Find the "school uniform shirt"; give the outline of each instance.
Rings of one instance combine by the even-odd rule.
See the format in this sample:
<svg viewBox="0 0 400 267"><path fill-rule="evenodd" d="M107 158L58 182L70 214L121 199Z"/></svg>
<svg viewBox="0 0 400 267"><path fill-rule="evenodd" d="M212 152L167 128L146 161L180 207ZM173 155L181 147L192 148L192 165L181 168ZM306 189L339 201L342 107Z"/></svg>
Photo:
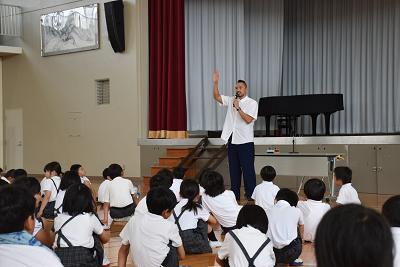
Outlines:
<svg viewBox="0 0 400 267"><path fill-rule="evenodd" d="M252 195L252 199L256 200L255 201L255 204L261 207L265 210L272 207L274 204L275 197L278 191L280 190L279 187L271 182L267 181L263 181L262 183L256 186Z"/></svg>
<svg viewBox="0 0 400 267"><path fill-rule="evenodd" d="M104 193L107 186L111 181L109 180L104 180L100 185L98 191L98 201L101 201L99 202L104 203Z"/></svg>
<svg viewBox="0 0 400 267"><path fill-rule="evenodd" d="M94 245L93 232L99 235L103 232L103 228L98 218L94 215L90 213L84 213L78 215L65 225L61 230L64 235L70 242L74 246L82 246L88 248L93 248ZM63 224L72 216L66 213L62 213L57 216L54 220L54 225L55 231L58 231ZM61 238L60 241L60 247L68 247L67 243ZM58 234L56 234L55 241L53 245L53 249L57 247Z"/></svg>
<svg viewBox="0 0 400 267"><path fill-rule="evenodd" d="M121 177L116 177L108 184L105 190L104 195L104 202L110 203L110 207L114 207L121 208L125 207L133 203L132 195L136 193L137 189L133 187L132 183L129 179L125 179Z"/></svg>
<svg viewBox="0 0 400 267"><path fill-rule="evenodd" d="M183 180L182 179L178 179L174 178L173 181L173 183L169 189L174 192L175 196L176 196L177 202L178 202L182 199L180 195L180 186Z"/></svg>
<svg viewBox="0 0 400 267"><path fill-rule="evenodd" d="M146 202L146 200L147 196L146 196L142 198L139 202L136 208L135 207L135 211L134 215L139 214L141 215L145 213L148 213L148 208ZM169 216L172 217L174 216Z"/></svg>
<svg viewBox="0 0 400 267"><path fill-rule="evenodd" d="M327 211L328 212L330 209L330 205L321 201L314 201L316 200L307 199L307 201L298 201L297 208L301 210L303 214L304 222L304 230L303 239L309 241L314 242L315 238L316 230L320 221Z"/></svg>
<svg viewBox="0 0 400 267"><path fill-rule="evenodd" d="M258 102L252 99L247 96L242 99L238 99L239 101L239 106L245 114L250 116L254 119L248 124L242 119L239 113L233 106L233 100L236 99L232 96L227 96L221 95L222 101L222 105L220 102L220 106L224 106L228 107L226 117L221 136L223 140L227 141L232 134L232 144L243 144L253 142L254 138L253 127L254 123L257 119L258 113Z"/></svg>
<svg viewBox="0 0 400 267"><path fill-rule="evenodd" d="M400 227L391 227L392 234L394 242L394 247L395 251L394 256L394 263L393 267L400 267Z"/></svg>
<svg viewBox="0 0 400 267"><path fill-rule="evenodd" d="M35 217L35 225L34 230L32 236L36 236L37 233L41 230L43 225L41 224L43 223L39 222Z"/></svg>
<svg viewBox="0 0 400 267"><path fill-rule="evenodd" d="M50 202L55 201L57 196L57 189L58 189L60 185L61 179L59 176L54 176L50 178L52 179L46 179L43 186L43 191L51 191L51 195L49 201ZM57 188L55 188L54 184L55 183L55 184ZM53 180L54 182L53 184Z"/></svg>
<svg viewBox="0 0 400 267"><path fill-rule="evenodd" d="M288 202L284 200L280 200L271 208L266 210L267 215L269 223L268 228L267 234L270 238L272 242L274 247L280 249L289 244L298 236L297 227L299 225L304 225L303 215L300 209L291 206Z"/></svg>
<svg viewBox="0 0 400 267"><path fill-rule="evenodd" d="M0 179L5 181L9 184L11 184L11 182L6 178L2 176Z"/></svg>
<svg viewBox="0 0 400 267"><path fill-rule="evenodd" d="M56 267L63 266L57 257L52 253L46 249L42 247L23 245L1 244L0 247L0 266L24 266L28 267L32 266L51 267Z"/></svg>
<svg viewBox="0 0 400 267"><path fill-rule="evenodd" d="M53 208L58 209L59 209L59 212L57 213L62 213L62 205L63 201L66 191L67 190L60 190L58 194L57 195L56 201L55 203L55 207ZM57 214L56 210L55 213L56 214Z"/></svg>
<svg viewBox="0 0 400 267"><path fill-rule="evenodd" d="M216 197L212 197L206 194L202 195L202 205L207 211L212 213L219 223L223 226L228 228L235 226L238 214L242 207L242 206L238 205L234 193L230 190L226 190Z"/></svg>
<svg viewBox="0 0 400 267"><path fill-rule="evenodd" d="M241 242L251 258L255 254L268 237L260 231L250 226L249 226L238 229L232 230ZM249 265L247 260L241 249L237 243L229 233L225 234L225 239L221 247L218 252L218 258L223 260L229 256L229 265L233 267L237 266L238 267L247 266ZM273 245L271 241L268 244L256 258L253 264L258 267L273 267L275 264L275 255L273 249Z"/></svg>
<svg viewBox="0 0 400 267"><path fill-rule="evenodd" d="M206 209L202 208L197 208L197 214L195 215L193 210L190 211L186 209L180 218L179 221L182 231L189 229L196 229L197 227L198 220L200 219L207 223L208 220L210 215L208 211ZM183 206L184 206L188 203L188 199L184 198L175 206L174 211L177 217L178 217L181 212ZM175 219L173 215L169 216L169 220L175 223Z"/></svg>
<svg viewBox="0 0 400 267"><path fill-rule="evenodd" d="M179 235L178 227L173 223L159 215L156 215L148 212L143 214L142 216L132 216L119 235L122 239L122 244L126 245L130 244L130 248L131 256L134 262L135 266L139 267L154 266L160 266L166 257L170 249L168 245L171 239L173 247L178 247L182 245L182 241Z"/></svg>
<svg viewBox="0 0 400 267"><path fill-rule="evenodd" d="M346 204L361 204L361 201L359 200L357 191L351 186L351 183L346 183L348 184L344 184L339 191L337 200L335 201L338 203L343 205Z"/></svg>
<svg viewBox="0 0 400 267"><path fill-rule="evenodd" d="M91 184L89 179L85 176L81 177L80 176L81 182L82 183L84 183L86 181L90 182L88 183Z"/></svg>
<svg viewBox="0 0 400 267"><path fill-rule="evenodd" d="M41 195L44 195L44 185L46 182L47 178L45 177L44 177L41 182L40 184L41 190Z"/></svg>

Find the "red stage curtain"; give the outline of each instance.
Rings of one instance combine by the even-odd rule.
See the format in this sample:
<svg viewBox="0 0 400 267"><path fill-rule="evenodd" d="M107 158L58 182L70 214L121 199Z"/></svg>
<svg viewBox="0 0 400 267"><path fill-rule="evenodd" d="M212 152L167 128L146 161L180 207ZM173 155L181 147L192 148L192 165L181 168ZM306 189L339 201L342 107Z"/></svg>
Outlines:
<svg viewBox="0 0 400 267"><path fill-rule="evenodd" d="M149 30L150 52L150 87L149 138L188 138L187 127L187 117L185 87L185 35L184 0L149 0Z"/></svg>

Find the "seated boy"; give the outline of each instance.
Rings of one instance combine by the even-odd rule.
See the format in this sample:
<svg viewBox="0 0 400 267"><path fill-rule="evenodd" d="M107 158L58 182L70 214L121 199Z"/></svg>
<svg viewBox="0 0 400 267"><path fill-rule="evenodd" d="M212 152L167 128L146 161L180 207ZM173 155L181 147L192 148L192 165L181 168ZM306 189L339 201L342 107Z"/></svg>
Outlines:
<svg viewBox="0 0 400 267"><path fill-rule="evenodd" d="M181 167L175 167L172 172L174 177L172 186L170 188L174 193L178 202L182 199L179 193L180 191L180 186L185 176L186 169L185 169Z"/></svg>
<svg viewBox="0 0 400 267"><path fill-rule="evenodd" d="M386 217L389 222L391 226L391 230L394 242L394 247L395 251L394 256L394 262L393 267L400 267L400 195L397 195L390 198L383 204L382 209L382 214Z"/></svg>
<svg viewBox="0 0 400 267"><path fill-rule="evenodd" d="M112 180L109 175L108 172L108 168L105 168L102 173L104 180L100 185L98 191L98 200L101 204L102 207L104 204L104 193L107 186Z"/></svg>
<svg viewBox="0 0 400 267"><path fill-rule="evenodd" d="M322 202L326 189L324 182L319 179L314 178L307 181L304 186L304 193L307 200L298 202L297 207L302 211L304 220L304 233L303 238L307 241L314 242L316 230L319 223L326 212L330 210L330 205Z"/></svg>
<svg viewBox="0 0 400 267"><path fill-rule="evenodd" d="M361 204L361 201L359 200L357 191L353 188L351 184L352 178L352 171L349 167L339 166L341 167L336 167L334 170L334 182L336 186L341 186L341 189L339 190L338 197L336 201L336 203L344 205L345 204Z"/></svg>
<svg viewBox="0 0 400 267"><path fill-rule="evenodd" d="M104 213L104 219L103 223L108 226L108 212L110 209L110 215L112 219L128 217L133 215L136 207L139 201L136 195L137 190L129 179L123 179L124 172L121 166L117 164L111 164L108 169L109 176L112 180L107 186L104 193L104 205L103 209Z"/></svg>
<svg viewBox="0 0 400 267"><path fill-rule="evenodd" d="M141 216L133 216L121 232L122 244L118 254L118 266L126 266L127 255L131 252L131 256L134 262L135 266L154 266L175 267L179 267L179 260L185 259L185 253L177 225L166 219L170 217L177 202L174 193L166 187L158 187L150 190L147 195L146 202L149 212L145 213Z"/></svg>
<svg viewBox="0 0 400 267"><path fill-rule="evenodd" d="M34 214L36 201L34 197L24 188L18 185L7 185L0 188L0 266L62 266L58 257L48 248L44 246L36 239L32 236L35 226L35 218Z"/></svg>
<svg viewBox="0 0 400 267"><path fill-rule="evenodd" d="M299 257L302 251L302 242L304 230L304 221L302 211L296 208L298 201L298 197L296 193L289 189L283 188L278 191L275 200L275 205L266 211L269 222L268 230L267 234L273 243L276 260L276 263L285 263L294 266L300 265L304 262Z"/></svg>
<svg viewBox="0 0 400 267"><path fill-rule="evenodd" d="M255 204L262 207L265 210L271 208L274 204L275 196L279 190L279 186L272 184L276 179L276 173L275 169L271 166L266 166L261 169L260 174L261 177L264 181L260 184L256 186L251 198L255 200Z"/></svg>

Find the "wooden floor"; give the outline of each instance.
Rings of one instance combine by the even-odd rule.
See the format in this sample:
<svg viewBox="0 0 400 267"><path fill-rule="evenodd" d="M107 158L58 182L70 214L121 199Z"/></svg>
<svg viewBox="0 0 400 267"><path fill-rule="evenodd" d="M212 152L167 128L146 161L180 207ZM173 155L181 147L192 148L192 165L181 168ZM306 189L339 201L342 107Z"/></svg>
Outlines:
<svg viewBox="0 0 400 267"><path fill-rule="evenodd" d="M118 251L121 245L121 239L118 235L126 223L127 222L113 222L110 231L110 241L105 246L107 255L111 263L111 266L117 266L118 258ZM212 266L219 266L215 261L216 254L218 251L218 247L211 253L192 255L186 255L186 260L180 261L180 265L185 266L199 267ZM384 195L359 193L359 196L361 201L364 206L374 209L380 212L383 204L391 195ZM300 257L304 262L303 266L314 267L316 266L316 262L314 252L314 243L305 243L303 247L303 251ZM216 228L215 233L218 239L222 241L224 236L221 236L221 230ZM92 181L93 187L97 190L101 182L102 181ZM129 254L128 258L127 265L129 267L135 266ZM247 200L243 199L238 203L241 205L247 204ZM143 183L138 183L140 192L143 186ZM336 204L334 200L332 200L331 207ZM102 217L102 212L100 212L98 216ZM290 266L288 265L278 265L281 266Z"/></svg>

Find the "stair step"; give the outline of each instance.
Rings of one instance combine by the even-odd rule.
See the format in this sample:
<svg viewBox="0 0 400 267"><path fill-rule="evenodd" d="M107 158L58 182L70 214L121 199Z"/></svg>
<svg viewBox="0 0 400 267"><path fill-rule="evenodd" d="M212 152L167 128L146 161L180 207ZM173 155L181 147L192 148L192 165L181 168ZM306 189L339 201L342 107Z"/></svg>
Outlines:
<svg viewBox="0 0 400 267"><path fill-rule="evenodd" d="M143 176L143 181L144 185L149 185L150 180L152 176Z"/></svg>
<svg viewBox="0 0 400 267"><path fill-rule="evenodd" d="M184 158L185 157L159 157L159 165L164 166L171 166L175 167L179 165Z"/></svg>
<svg viewBox="0 0 400 267"><path fill-rule="evenodd" d="M186 157L193 149L194 148L167 148L167 157Z"/></svg>
<svg viewBox="0 0 400 267"><path fill-rule="evenodd" d="M173 169L173 167L169 166L151 166L151 174L152 176L156 174L157 174L157 172L164 168L168 169L172 171ZM193 178L196 174L196 169L194 167L190 167L185 173L185 177L189 178Z"/></svg>

